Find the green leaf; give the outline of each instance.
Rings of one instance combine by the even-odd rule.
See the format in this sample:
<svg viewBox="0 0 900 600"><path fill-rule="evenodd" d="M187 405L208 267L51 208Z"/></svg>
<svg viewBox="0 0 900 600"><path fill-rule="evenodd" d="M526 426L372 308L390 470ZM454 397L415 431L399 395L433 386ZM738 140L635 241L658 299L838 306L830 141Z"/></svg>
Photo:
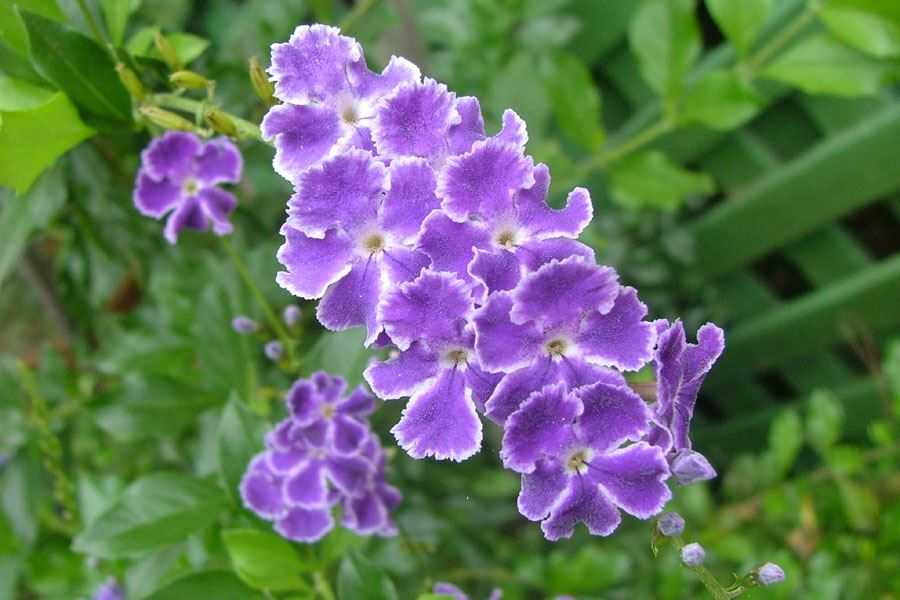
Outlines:
<svg viewBox="0 0 900 600"><path fill-rule="evenodd" d="M769 432L769 455L778 476L783 477L793 465L803 443L803 433L800 418L795 410L785 410L774 419Z"/></svg>
<svg viewBox="0 0 900 600"><path fill-rule="evenodd" d="M726 130L737 128L757 114L760 108L761 100L749 83L742 81L734 71L713 70L706 73L697 82L693 84L686 94L680 116L687 122L694 122L714 128Z"/></svg>
<svg viewBox="0 0 900 600"><path fill-rule="evenodd" d="M242 477L251 459L261 448L264 423L247 410L234 392L223 410L218 432L218 451L219 469L229 495L235 497Z"/></svg>
<svg viewBox="0 0 900 600"><path fill-rule="evenodd" d="M30 37L33 61L40 74L63 90L83 109L97 115L123 121L131 121L131 99L119 80L110 57L99 45L89 38L54 22L26 12L21 13Z"/></svg>
<svg viewBox="0 0 900 600"><path fill-rule="evenodd" d="M165 35L174 48L179 59L186 65L201 55L209 45L208 40L192 34L182 33L174 33ZM153 41L156 32L160 31L160 27L145 27L134 34L126 44L126 50L133 55L161 59L160 55L157 51Z"/></svg>
<svg viewBox="0 0 900 600"><path fill-rule="evenodd" d="M340 332L328 332L319 337L302 361L308 371L326 370L338 375L345 377L350 385L354 386L362 382L362 373L368 364L370 353L363 344L366 332L361 328L354 328Z"/></svg>
<svg viewBox="0 0 900 600"><path fill-rule="evenodd" d="M838 477L837 484L845 516L852 528L858 531L872 531L878 522L879 505L878 499L872 490L845 477Z"/></svg>
<svg viewBox="0 0 900 600"><path fill-rule="evenodd" d="M598 90L594 84L587 66L574 56L567 54L557 54L550 65L550 73L546 81L548 93L551 99L554 113L560 128L570 139L589 151L596 151L602 144L605 138L601 120L601 98Z"/></svg>
<svg viewBox="0 0 900 600"><path fill-rule="evenodd" d="M773 5L773 0L706 0L706 5L716 23L728 39L735 47L739 56L744 57L752 46L770 13Z"/></svg>
<svg viewBox="0 0 900 600"><path fill-rule="evenodd" d="M536 75L534 60L530 55L518 54L493 78L491 89L486 99L485 108L499 116L504 109L510 107L527 121L531 132L539 132L544 130L551 108L546 88Z"/></svg>
<svg viewBox="0 0 900 600"><path fill-rule="evenodd" d="M45 226L66 201L66 190L64 178L60 168L46 172L25 195L17 198L9 191L0 189L0 198L3 202L0 206L0 269L0 290L5 279L23 251L32 233ZM0 130L0 161L3 156L3 130Z"/></svg>
<svg viewBox="0 0 900 600"><path fill-rule="evenodd" d="M819 34L807 38L781 55L761 72L762 77L783 82L812 94L821 93L846 96L875 95L889 79L891 70L889 65L875 60L842 44L829 36Z"/></svg>
<svg viewBox="0 0 900 600"><path fill-rule="evenodd" d="M28 82L7 77L0 73L0 111L27 111L46 103L54 96L54 92Z"/></svg>
<svg viewBox="0 0 900 600"><path fill-rule="evenodd" d="M377 567L356 552L346 555L340 566L337 581L337 591L339 600L396 600L398 596L393 583L387 575Z"/></svg>
<svg viewBox="0 0 900 600"><path fill-rule="evenodd" d="M225 571L207 571L189 575L179 579L150 595L144 600L178 600L195 599L218 600L242 600L257 599L261 597L248 588L232 573Z"/></svg>
<svg viewBox="0 0 900 600"><path fill-rule="evenodd" d="M0 110L1 125L0 130L0 186L12 187L20 194L26 192L38 176L64 153L94 133L92 129L85 125L65 94L57 92L43 103L25 110L7 111ZM26 105L37 100L37 95L21 94L5 96L1 103L12 105ZM21 93L24 88L20 85L18 89Z"/></svg>
<svg viewBox="0 0 900 600"><path fill-rule="evenodd" d="M182 541L216 521L226 504L226 500L218 486L186 475L173 473L157 473L143 477L130 486L112 508L102 514L75 539L73 547L78 551L102 558L116 558L134 555Z"/></svg>
<svg viewBox="0 0 900 600"><path fill-rule="evenodd" d="M26 58L30 57L30 48L27 31L13 3L5 2L0 2L0 40L20 55Z"/></svg>
<svg viewBox="0 0 900 600"><path fill-rule="evenodd" d="M365 543L365 538L356 535L349 530L341 527L336 527L329 533L317 544L320 549L318 561L320 569L325 569L331 566L335 562L345 556L354 549L360 549Z"/></svg>
<svg viewBox="0 0 900 600"><path fill-rule="evenodd" d="M678 207L687 196L711 194L716 188L712 179L706 174L689 171L672 162L660 151L650 151L636 154L623 160L613 167L611 175L611 189L614 200L627 207L636 208L650 207L672 210Z"/></svg>
<svg viewBox="0 0 900 600"><path fill-rule="evenodd" d="M629 31L629 40L632 51L638 58L643 76L653 90L664 98L667 111L671 114L682 93L685 77L701 53L701 41L698 27L694 14L695 0L651 0L643 5L631 23Z"/></svg>
<svg viewBox="0 0 900 600"><path fill-rule="evenodd" d="M109 33L113 43L117 48L121 45L123 41L128 19L133 12L139 7L141 0L101 0L101 4Z"/></svg>
<svg viewBox="0 0 900 600"><path fill-rule="evenodd" d="M60 8L56 0L13 0L11 3L25 10L36 14L42 17L62 23L66 19L65 15Z"/></svg>
<svg viewBox="0 0 900 600"><path fill-rule="evenodd" d="M442 594L429 593L418 596L416 600L454 600L453 596Z"/></svg>
<svg viewBox="0 0 900 600"><path fill-rule="evenodd" d="M843 8L826 7L821 7L818 14L821 20L834 36L843 42L863 52L879 58L890 58L900 56L900 24L893 22L886 18L859 10Z"/></svg>
<svg viewBox="0 0 900 600"><path fill-rule="evenodd" d="M305 563L289 543L275 534L252 529L233 529L223 531L222 537L238 576L247 584L255 589L275 591L305 590L310 587L299 574L309 570L311 566Z"/></svg>
<svg viewBox="0 0 900 600"><path fill-rule="evenodd" d="M887 19L900 26L900 3L893 0L825 0L825 5L827 8L850 9L861 11Z"/></svg>
<svg viewBox="0 0 900 600"><path fill-rule="evenodd" d="M814 392L810 398L806 426L808 442L823 456L840 437L844 414L843 407L838 398L828 391L819 390Z"/></svg>

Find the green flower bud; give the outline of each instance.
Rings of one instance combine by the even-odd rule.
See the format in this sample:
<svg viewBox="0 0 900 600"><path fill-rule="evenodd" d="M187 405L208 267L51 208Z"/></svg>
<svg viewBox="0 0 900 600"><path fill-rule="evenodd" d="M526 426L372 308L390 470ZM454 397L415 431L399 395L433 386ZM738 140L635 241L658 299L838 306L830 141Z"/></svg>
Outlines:
<svg viewBox="0 0 900 600"><path fill-rule="evenodd" d="M178 56L174 47L165 35L157 31L154 37L155 45L162 59L172 71L179 71L183 66L182 62Z"/></svg>
<svg viewBox="0 0 900 600"><path fill-rule="evenodd" d="M157 125L165 129L188 131L194 130L195 128L193 123L177 114L154 106L143 106L139 111L144 118Z"/></svg>
<svg viewBox="0 0 900 600"><path fill-rule="evenodd" d="M178 87L186 89L207 89L212 82L199 74L189 70L180 70L171 74L169 79L172 84Z"/></svg>
<svg viewBox="0 0 900 600"><path fill-rule="evenodd" d="M119 79L130 95L138 102L142 101L145 96L145 91L141 82L135 73L124 64L118 62L116 69Z"/></svg>
<svg viewBox="0 0 900 600"><path fill-rule="evenodd" d="M249 74L252 86L257 95L267 107L275 103L273 96L274 90L273 86L264 70L255 56L249 59Z"/></svg>
<svg viewBox="0 0 900 600"><path fill-rule="evenodd" d="M209 109L204 112L204 119L211 128L218 133L231 137L237 137L238 133L237 127L229 115L217 109Z"/></svg>

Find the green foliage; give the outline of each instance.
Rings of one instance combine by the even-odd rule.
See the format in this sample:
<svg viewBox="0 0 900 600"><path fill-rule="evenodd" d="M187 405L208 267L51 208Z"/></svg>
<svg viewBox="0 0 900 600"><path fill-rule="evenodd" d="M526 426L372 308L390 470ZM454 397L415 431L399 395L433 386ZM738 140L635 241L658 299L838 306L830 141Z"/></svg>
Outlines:
<svg viewBox="0 0 900 600"><path fill-rule="evenodd" d="M573 56L566 54L558 54L552 61L549 76L546 81L555 116L563 133L587 151L596 151L603 143L605 135L601 124L601 98L592 81L590 73L583 63Z"/></svg>
<svg viewBox="0 0 900 600"><path fill-rule="evenodd" d="M311 565L302 561L299 555L287 541L273 533L249 529L223 530L222 537L237 574L246 584L255 589L275 591L308 590L309 586L300 574L311 570Z"/></svg>
<svg viewBox="0 0 900 600"><path fill-rule="evenodd" d="M132 13L137 10L141 3L141 0L101 0L101 5L104 15L111 40L116 47L120 46L124 40L125 33L128 20Z"/></svg>
<svg viewBox="0 0 900 600"><path fill-rule="evenodd" d="M747 55L771 12L774 4L773 0L705 0L708 8L716 22L727 38L735 47L739 56L743 57Z"/></svg>
<svg viewBox="0 0 900 600"><path fill-rule="evenodd" d="M337 591L339 600L396 600L398 596L394 585L388 576L381 570L357 553L350 553L342 561L338 572L337 583Z"/></svg>
<svg viewBox="0 0 900 600"><path fill-rule="evenodd" d="M708 194L714 190L715 184L707 175L687 171L671 161L661 152L651 151L633 155L616 166L611 175L611 184L613 195L617 202L631 208L651 207L672 210L678 207L686 196Z"/></svg>
<svg viewBox="0 0 900 600"><path fill-rule="evenodd" d="M757 114L762 101L751 85L741 79L737 72L725 70L712 70L707 72L694 83L686 93L682 110L680 115L685 121L699 123L715 129L729 130L741 126Z"/></svg>
<svg viewBox="0 0 900 600"><path fill-rule="evenodd" d="M224 600L249 600L263 597L258 594L254 594L245 586L234 575L227 571L208 571L185 576L148 596L146 600L182 600L186 598L220 598Z"/></svg>

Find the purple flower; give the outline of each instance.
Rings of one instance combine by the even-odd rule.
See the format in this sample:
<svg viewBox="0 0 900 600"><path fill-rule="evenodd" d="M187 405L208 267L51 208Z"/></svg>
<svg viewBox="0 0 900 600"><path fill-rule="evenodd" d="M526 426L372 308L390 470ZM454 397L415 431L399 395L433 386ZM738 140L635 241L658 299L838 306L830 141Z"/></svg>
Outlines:
<svg viewBox="0 0 900 600"><path fill-rule="evenodd" d="M281 342L277 340L271 340L264 345L264 353L269 360L276 362L281 359L284 351L284 348Z"/></svg>
<svg viewBox="0 0 900 600"><path fill-rule="evenodd" d="M243 315L239 315L234 318L231 324L234 331L241 334L247 334L256 332L259 328L258 323L248 317Z"/></svg>
<svg viewBox="0 0 900 600"><path fill-rule="evenodd" d="M282 318L285 324L290 328L291 328L298 324L302 316L302 311L296 304L291 304L284 307L282 314Z"/></svg>
<svg viewBox="0 0 900 600"><path fill-rule="evenodd" d="M657 528L660 534L666 537L671 537L680 535L683 533L685 526L685 521L678 513L672 512L665 512L657 519Z"/></svg>
<svg viewBox="0 0 900 600"><path fill-rule="evenodd" d="M114 578L111 578L96 589L92 597L92 600L125 600L125 593Z"/></svg>
<svg viewBox="0 0 900 600"><path fill-rule="evenodd" d="M375 399L361 386L355 389L349 396L345 396L346 384L345 379L323 372L317 372L309 379L301 379L296 381L287 395L286 402L294 423L302 427L314 427L325 428L337 451L351 455L359 450L366 439L367 424L366 419L375 409Z"/></svg>
<svg viewBox="0 0 900 600"><path fill-rule="evenodd" d="M689 485L693 483L714 479L717 475L715 470L705 456L695 451L687 449L678 450L670 459L671 470L673 476L680 485Z"/></svg>
<svg viewBox="0 0 900 600"><path fill-rule="evenodd" d="M142 153L142 163L137 178L134 193L134 205L144 215L159 219L169 213L165 229L165 237L171 244L175 244L182 229L187 228L203 231L211 227L216 234L225 235L233 230L228 218L238 202L233 194L217 187L220 183L237 183L241 179L242 159L238 149L227 138L217 138L205 143L192 133L182 132L168 132L153 140Z"/></svg>
<svg viewBox="0 0 900 600"><path fill-rule="evenodd" d="M779 565L769 562L768 562L760 566L756 571L756 580L763 586L774 585L783 582L785 578L785 574L783 570Z"/></svg>
<svg viewBox="0 0 900 600"><path fill-rule="evenodd" d="M373 130L373 139L379 154L388 158L410 157L433 158L445 153L447 135L451 126L460 121L455 105L455 94L448 91L446 86L428 78L423 82L411 81L400 86L382 100L377 108Z"/></svg>
<svg viewBox="0 0 900 600"><path fill-rule="evenodd" d="M643 520L659 513L672 494L664 482L669 476L668 466L660 449L638 441L648 430L650 413L643 401L627 387L596 383L570 392L564 383L556 383L532 394L507 420L502 444L501 457L506 467L522 473L522 485L518 503L520 512L527 518L541 522L545 538L553 540L571 536L577 523L583 522L594 535L610 535L621 522L620 509Z"/></svg>
<svg viewBox="0 0 900 600"><path fill-rule="evenodd" d="M470 600L470 597L458 587L452 584L445 582L439 582L434 585L432 590L434 594L444 595L449 597L453 600ZM502 600L503 595L501 589L494 589L487 600Z"/></svg>
<svg viewBox="0 0 900 600"><path fill-rule="evenodd" d="M681 559L684 564L689 567L697 567L703 565L705 558L705 549L698 543L689 543L682 547L681 552Z"/></svg>

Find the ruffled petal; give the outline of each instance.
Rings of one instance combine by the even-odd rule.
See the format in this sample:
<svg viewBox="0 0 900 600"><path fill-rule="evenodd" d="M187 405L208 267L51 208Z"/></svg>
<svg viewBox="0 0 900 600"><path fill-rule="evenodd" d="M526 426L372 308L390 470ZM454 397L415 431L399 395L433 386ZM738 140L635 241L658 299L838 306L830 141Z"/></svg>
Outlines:
<svg viewBox="0 0 900 600"><path fill-rule="evenodd" d="M541 525L546 539L553 541L571 537L577 524L584 523L592 535L608 536L617 528L621 521L621 515L614 505L600 490L598 486L589 484L584 477L571 477L568 488L558 503L554 506L549 517Z"/></svg>
<svg viewBox="0 0 900 600"><path fill-rule="evenodd" d="M329 508L314 509L312 510L296 507L289 510L286 515L281 518L276 522L275 529L279 534L288 539L300 542L311 543L318 541L333 528L334 524Z"/></svg>
<svg viewBox="0 0 900 600"><path fill-rule="evenodd" d="M451 154L455 155L467 152L472 148L473 144L485 138L485 127L478 98L469 96L457 98L456 109L460 117L460 121L451 127L448 134L448 141Z"/></svg>
<svg viewBox="0 0 900 600"><path fill-rule="evenodd" d="M316 24L297 27L288 42L272 44L271 63L269 70L275 85L275 96L284 102L301 104L314 100L326 100L348 88L347 75L348 66L362 58L362 50L355 40L341 35L337 28Z"/></svg>
<svg viewBox="0 0 900 600"><path fill-rule="evenodd" d="M330 285L346 276L350 272L353 252L353 244L349 237L335 229L327 231L321 239L309 237L291 226L284 226L281 231L285 238L285 242L277 251L277 260L288 270L277 273L276 280L279 285L295 295L307 299L313 299L322 297Z"/></svg>
<svg viewBox="0 0 900 600"><path fill-rule="evenodd" d="M264 140L273 141L276 151L273 166L276 172L289 181L296 182L304 170L317 164L328 156L341 137L341 129L338 116L332 107L325 105L303 105L281 104L272 107L262 121L261 132Z"/></svg>
<svg viewBox="0 0 900 600"><path fill-rule="evenodd" d="M523 150L528 140L527 127L526 123L516 112L511 109L507 109L503 111L501 131L492 139L500 142L512 145Z"/></svg>
<svg viewBox="0 0 900 600"><path fill-rule="evenodd" d="M371 259L356 262L346 276L329 286L317 308L316 314L319 321L324 327L333 331L340 331L356 326L365 326L367 331L366 346L371 345L381 332L381 326L377 317L377 310L382 291L381 273L376 260Z"/></svg>
<svg viewBox="0 0 900 600"><path fill-rule="evenodd" d="M630 287L623 287L620 291L611 310L605 314L597 312L589 314L582 325L576 341L587 359L602 365L629 371L639 370L652 358L656 340L656 330L652 322L641 320L647 315L647 307L638 298L636 290Z"/></svg>
<svg viewBox="0 0 900 600"><path fill-rule="evenodd" d="M372 465L362 457L330 455L325 459L326 473L330 482L343 494L352 497L358 497L364 492L373 470Z"/></svg>
<svg viewBox="0 0 900 600"><path fill-rule="evenodd" d="M297 506L308 509L321 507L325 505L327 500L327 490L324 465L320 460L310 460L302 467L285 479L283 490L285 500L289 506Z"/></svg>
<svg viewBox="0 0 900 600"><path fill-rule="evenodd" d="M196 159L194 176L200 181L209 186L221 183L236 183L240 181L243 168L243 161L239 150L228 138L219 137L206 142L202 151Z"/></svg>
<svg viewBox="0 0 900 600"><path fill-rule="evenodd" d="M506 468L522 473L528 473L534 470L537 462L543 458L557 458L573 439L573 423L582 410L582 404L576 396L569 393L565 383L558 383L549 385L534 393L506 420L500 455Z"/></svg>
<svg viewBox="0 0 900 600"><path fill-rule="evenodd" d="M473 320L475 332L475 347L481 366L490 371L511 372L531 364L539 357L544 335L533 323L517 324L510 321L510 312L513 302L509 293L499 292L490 296L486 304L475 313Z"/></svg>
<svg viewBox="0 0 900 600"><path fill-rule="evenodd" d="M338 452L344 454L349 454L357 452L366 438L369 429L362 423L352 417L340 414L336 414L332 419L334 449Z"/></svg>
<svg viewBox="0 0 900 600"><path fill-rule="evenodd" d="M225 235L231 233L233 229L232 224L228 221L230 215L234 210L237 204L237 200L235 196L229 192L216 187L211 187L200 190L196 196L205 215L211 224L214 232L218 235Z"/></svg>
<svg viewBox="0 0 900 600"><path fill-rule="evenodd" d="M534 170L535 184L530 188L521 191L515 196L519 223L532 239L547 239L559 237L577 238L592 220L593 208L589 192L583 188L577 188L569 193L565 207L561 209L554 209L547 204L547 198L550 182L549 170L545 164L538 164Z"/></svg>
<svg viewBox="0 0 900 600"><path fill-rule="evenodd" d="M240 492L242 500L245 506L263 518L271 520L280 517L286 510L281 490L282 482L267 468L263 455L258 455L251 463L240 484Z"/></svg>
<svg viewBox="0 0 900 600"><path fill-rule="evenodd" d="M425 160L417 158L404 158L391 161L390 167L390 188L381 206L380 222L382 228L406 242L414 240L418 235L424 220L432 211L440 207L440 203L435 194L436 184L434 171Z"/></svg>
<svg viewBox="0 0 900 600"><path fill-rule="evenodd" d="M372 130L374 140L380 155L393 158L411 156L427 158L433 157L444 151L446 135L451 125L460 119L455 109L455 94L449 92L446 86L428 78L421 83L407 83L398 87L389 95L383 98L376 110L375 121Z"/></svg>
<svg viewBox="0 0 900 600"><path fill-rule="evenodd" d="M576 240L569 238L554 238L545 240L532 240L525 242L515 250L516 256L527 271L535 271L544 265L554 260L560 261L575 256L583 258L587 262L591 264L596 262L594 250L590 247Z"/></svg>
<svg viewBox="0 0 900 600"><path fill-rule="evenodd" d="M426 219L422 227L418 246L431 260L433 270L451 272L464 281L469 282L471 278L468 267L474 257L474 248L489 248L490 236L486 228L472 222L458 223L447 217L443 212L434 211Z"/></svg>
<svg viewBox="0 0 900 600"><path fill-rule="evenodd" d="M469 274L484 286L484 294L479 300L483 303L489 295L495 292L510 290L517 285L521 277L521 264L515 253L504 250L490 252L475 248L475 256L468 266Z"/></svg>
<svg viewBox="0 0 900 600"><path fill-rule="evenodd" d="M600 453L617 447L626 441L637 441L647 432L651 415L643 400L627 386L617 386L602 382L580 387L574 392L583 405L583 412L578 420L577 429L580 440Z"/></svg>
<svg viewBox="0 0 900 600"><path fill-rule="evenodd" d="M420 343L414 342L409 348L390 360L373 362L364 372L364 377L376 394L383 399L395 399L414 394L419 387L437 374L438 368L438 357L423 347Z"/></svg>
<svg viewBox="0 0 900 600"><path fill-rule="evenodd" d="M671 498L671 492L665 481L669 476L669 469L661 450L644 442L640 442L608 454L603 454L593 457L590 462L589 477L592 481L596 481L621 509L638 518L645 519L661 512L665 505Z"/></svg>
<svg viewBox="0 0 900 600"><path fill-rule="evenodd" d="M184 178L194 173L195 165L195 159L203 150L203 143L195 134L187 132L170 131L154 139L142 152L142 165L149 175L155 179L168 178L180 184Z"/></svg>
<svg viewBox="0 0 900 600"><path fill-rule="evenodd" d="M133 198L135 206L141 214L158 219L182 201L182 188L168 179L154 179L144 168L138 174Z"/></svg>
<svg viewBox="0 0 900 600"><path fill-rule="evenodd" d="M421 72L415 64L404 58L392 55L387 65L380 74L373 73L366 66L364 61L358 61L350 65L348 72L355 96L371 101L379 98L389 93L399 86L405 83L418 82L421 77Z"/></svg>
<svg viewBox="0 0 900 600"><path fill-rule="evenodd" d="M427 343L455 339L458 335L461 323L468 315L471 308L468 291L464 283L449 273L438 272L427 268L415 280L403 284L387 295L379 310L380 320L384 325L385 330L397 346L402 350L408 349L414 340L421 340Z"/></svg>
<svg viewBox="0 0 900 600"><path fill-rule="evenodd" d="M523 474L521 478L521 487L517 502L519 512L529 520L538 521L545 519L553 508L560 500L567 489L569 477L564 471L562 463L554 459L542 459L537 461L535 468L532 472Z"/></svg>
<svg viewBox="0 0 900 600"><path fill-rule="evenodd" d="M164 235L168 242L172 244L176 243L181 231L186 228L204 232L208 226L208 220L199 200L195 197L192 198L188 198L173 211L168 217L164 231Z"/></svg>

